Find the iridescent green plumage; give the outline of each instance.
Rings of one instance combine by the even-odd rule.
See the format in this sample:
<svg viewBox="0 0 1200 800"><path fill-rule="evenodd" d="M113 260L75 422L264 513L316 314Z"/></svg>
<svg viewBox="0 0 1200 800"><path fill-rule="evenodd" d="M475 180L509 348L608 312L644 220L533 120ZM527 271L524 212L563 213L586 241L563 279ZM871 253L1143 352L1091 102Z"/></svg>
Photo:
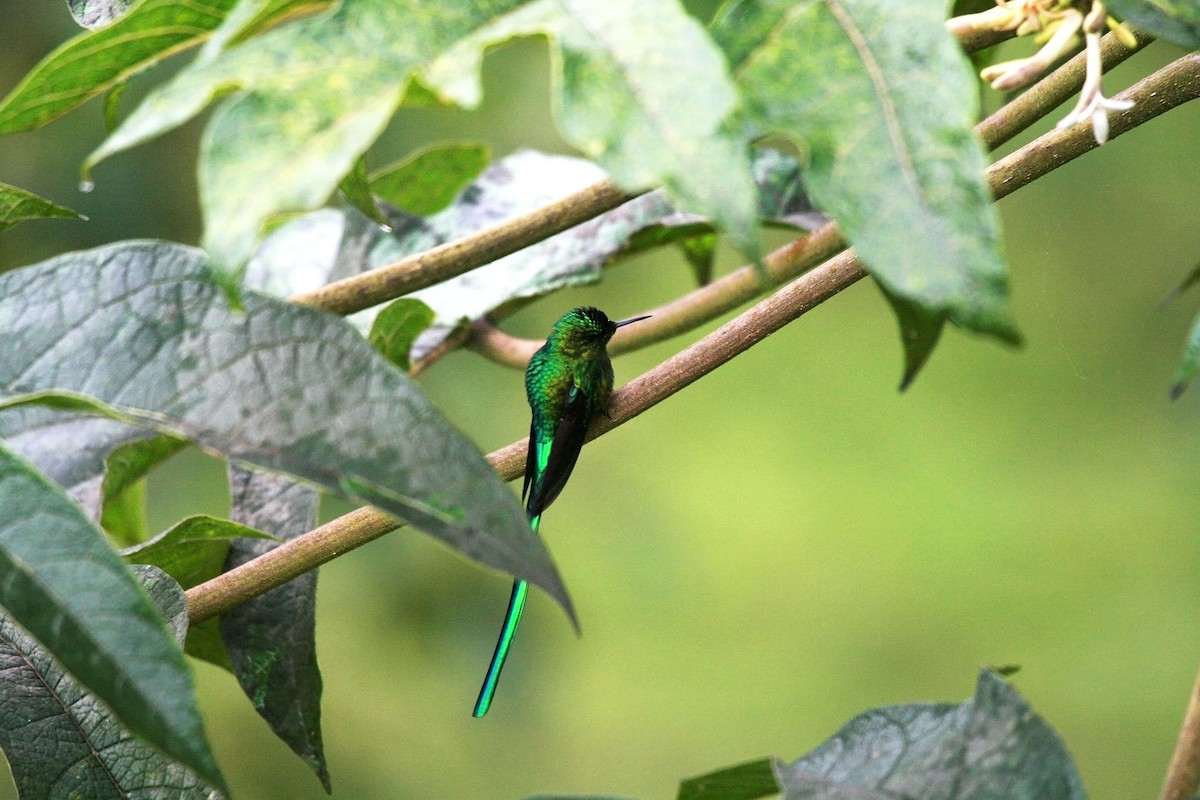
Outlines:
<svg viewBox="0 0 1200 800"><path fill-rule="evenodd" d="M591 307L572 309L556 322L545 345L536 352L526 370L525 381L532 417L523 493L532 528L536 533L543 512L561 492L574 467L592 418L606 407L613 388L613 371L606 347L618 327L647 318L643 316L614 323L603 312ZM489 708L522 613L527 592L526 582L519 580L514 583L500 636L473 712L476 717L484 716Z"/></svg>

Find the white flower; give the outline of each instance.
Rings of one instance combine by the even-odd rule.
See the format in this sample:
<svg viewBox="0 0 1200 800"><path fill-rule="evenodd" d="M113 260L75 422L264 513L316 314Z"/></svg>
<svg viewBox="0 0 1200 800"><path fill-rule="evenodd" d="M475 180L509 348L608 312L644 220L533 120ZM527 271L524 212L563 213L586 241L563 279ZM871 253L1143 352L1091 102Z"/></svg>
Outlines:
<svg viewBox="0 0 1200 800"><path fill-rule="evenodd" d="M1101 94L1102 68L1100 46L1100 38L1104 28L1106 11L1102 2L1094 0L1092 8L1084 22L1086 54L1086 70L1085 81L1076 105L1066 117L1059 121L1056 127L1060 129L1072 126L1090 119L1095 140L1101 145L1106 142L1109 134L1108 111L1127 111L1133 107L1133 101L1107 98Z"/></svg>

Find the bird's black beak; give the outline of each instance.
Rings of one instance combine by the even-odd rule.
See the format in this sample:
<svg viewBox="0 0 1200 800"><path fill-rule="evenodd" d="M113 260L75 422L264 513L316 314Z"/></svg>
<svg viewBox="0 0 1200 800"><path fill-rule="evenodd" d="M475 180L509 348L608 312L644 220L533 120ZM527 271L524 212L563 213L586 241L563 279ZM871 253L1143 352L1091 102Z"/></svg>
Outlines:
<svg viewBox="0 0 1200 800"><path fill-rule="evenodd" d="M627 319L615 323L615 327L618 328L639 321L650 318L651 314Z"/></svg>

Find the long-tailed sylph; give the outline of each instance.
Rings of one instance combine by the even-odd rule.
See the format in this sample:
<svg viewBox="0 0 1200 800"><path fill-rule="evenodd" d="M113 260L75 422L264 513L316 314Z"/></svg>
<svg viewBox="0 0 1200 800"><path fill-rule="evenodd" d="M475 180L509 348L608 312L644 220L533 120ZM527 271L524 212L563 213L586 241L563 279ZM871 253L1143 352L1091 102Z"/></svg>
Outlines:
<svg viewBox="0 0 1200 800"><path fill-rule="evenodd" d="M575 465L591 420L605 409L613 389L614 373L606 345L619 327L647 318L643 316L615 322L594 307L581 307L569 311L556 322L547 341L532 357L525 374L526 391L532 414L523 492L531 527L536 533L543 512L561 492ZM524 608L528 587L524 580L516 580L513 585L502 628L473 712L475 717L481 717L488 711Z"/></svg>

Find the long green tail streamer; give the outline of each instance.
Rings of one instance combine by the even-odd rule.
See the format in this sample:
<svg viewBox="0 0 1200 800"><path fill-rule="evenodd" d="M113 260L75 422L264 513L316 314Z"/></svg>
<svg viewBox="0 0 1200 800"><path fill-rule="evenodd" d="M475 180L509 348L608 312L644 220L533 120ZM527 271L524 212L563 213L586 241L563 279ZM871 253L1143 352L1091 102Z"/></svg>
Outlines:
<svg viewBox="0 0 1200 800"><path fill-rule="evenodd" d="M473 716L477 718L484 716L490 707L498 684L501 672L506 660L521 618L528 591L527 581L517 580L513 585L502 628L492 658L473 711ZM531 527L537 532L540 515L531 519Z"/></svg>

